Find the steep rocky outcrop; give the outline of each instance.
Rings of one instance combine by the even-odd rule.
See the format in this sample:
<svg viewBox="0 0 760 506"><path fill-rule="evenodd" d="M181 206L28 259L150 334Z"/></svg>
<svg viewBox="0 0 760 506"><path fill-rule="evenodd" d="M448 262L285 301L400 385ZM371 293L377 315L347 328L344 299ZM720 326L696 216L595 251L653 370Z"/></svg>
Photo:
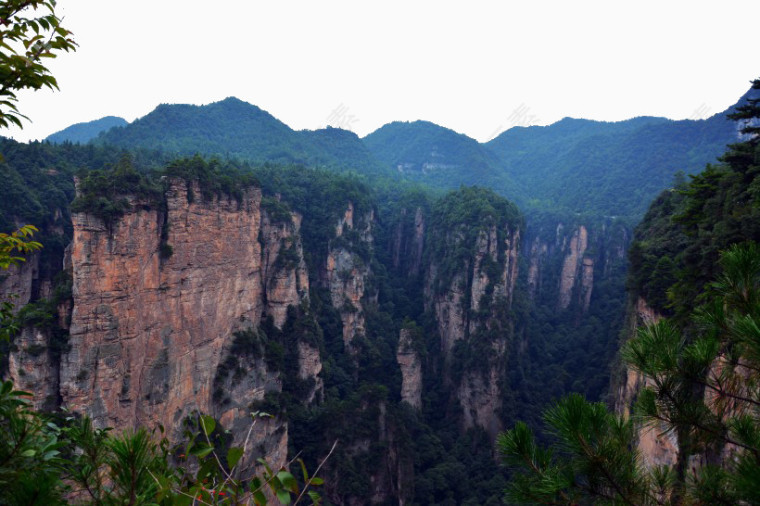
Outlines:
<svg viewBox="0 0 760 506"><path fill-rule="evenodd" d="M582 314L589 312L595 283L611 276L618 276L621 266L625 265L627 248L630 240L630 230L624 225L613 222L590 225L578 224L569 227L562 223L549 222L542 224L531 224L528 229L527 240L530 247L528 254L527 286L529 297L534 300L538 298L553 298L555 306L561 312L572 308Z"/></svg>
<svg viewBox="0 0 760 506"><path fill-rule="evenodd" d="M14 310L17 311L32 300L33 288L34 284L39 283L39 254L32 254L27 257L25 261L16 265L12 265L8 270L0 273L0 301L4 300L8 300L14 304Z"/></svg>
<svg viewBox="0 0 760 506"><path fill-rule="evenodd" d="M350 201L343 216L336 225L335 240L330 244L326 264L326 276L332 304L339 311L343 326L343 336L344 344L349 347L354 338L365 333L365 320L363 302L367 281L370 274L370 269L366 258L362 258L355 250L358 242L362 242L368 248L372 248L372 224L374 217L372 213L359 218L355 227L354 206Z"/></svg>
<svg viewBox="0 0 760 506"><path fill-rule="evenodd" d="M304 401L311 404L317 397L321 397L323 391L324 385L323 379L320 375L323 367L319 350L312 345L304 342L298 342L298 371L299 379L304 380L312 380L313 384Z"/></svg>
<svg viewBox="0 0 760 506"><path fill-rule="evenodd" d="M52 354L50 348L50 333L46 330L29 326L24 328L14 339L14 351L9 355L8 374L16 389L33 393L32 402L33 406L38 409L49 410L54 409L59 403L59 361Z"/></svg>
<svg viewBox="0 0 760 506"><path fill-rule="evenodd" d="M406 402L416 409L420 409L422 405L421 397L422 393L422 366L419 354L413 347L413 330L409 329L402 329L400 333L396 356L401 371L402 377L401 397L402 401Z"/></svg>
<svg viewBox="0 0 760 506"><path fill-rule="evenodd" d="M253 189L247 190L241 203L225 197L208 202L188 202L188 188L182 180L175 180L166 194L166 215L136 205L109 229L100 219L88 214L75 214L72 256L74 305L70 333L71 351L63 357L61 371L61 392L64 404L72 410L86 412L100 425L123 427L142 424L174 427L194 411L215 412L211 392L214 376L232 332L257 324L264 307L262 293L261 246L257 240L261 226L260 191ZM168 227L166 242L173 250L168 258L161 256L161 229ZM251 393L236 400L237 406L224 409L219 414L250 404L254 399ZM196 195L200 195L199 188L189 188Z"/></svg>
<svg viewBox="0 0 760 506"><path fill-rule="evenodd" d="M527 273L527 277L528 295L532 300L535 296L537 291L541 290L541 285L540 268L542 261L546 256L548 252L548 248L547 244L541 241L539 237L535 237L531 243L529 254L529 265Z"/></svg>
<svg viewBox="0 0 760 506"><path fill-rule="evenodd" d="M465 428L482 427L494 439L503 428L503 424L497 414L502 409L502 390L499 383L501 371L496 367L490 367L486 375L476 371L466 373L457 391L459 400L462 407L463 419ZM503 354L504 351L494 350L494 352Z"/></svg>
<svg viewBox="0 0 760 506"><path fill-rule="evenodd" d="M277 221L273 220L267 212L263 212L261 227L262 260L264 295L266 302L266 313L272 316L276 327L281 328L286 319L288 306L297 306L308 296L309 288L308 272L303 257L303 250L299 234L302 218L298 213L291 213L291 220Z"/></svg>
<svg viewBox="0 0 760 506"><path fill-rule="evenodd" d="M564 310L569 306L572 294L572 290L575 285L580 273L584 260L584 255L588 246L588 235L586 227L582 225L576 229L570 238L560 277L558 296L558 308ZM591 286L593 286L593 260L592 263L592 269Z"/></svg>
<svg viewBox="0 0 760 506"><path fill-rule="evenodd" d="M636 428L637 438L637 449L641 454L646 465L650 467L675 464L678 457L678 447L677 436L674 431L667 431L665 424L655 423L644 426L639 424ZM623 368L618 385L613 384L616 394L614 399L616 411L627 417L631 416L633 405L640 390L651 384L651 379L630 368ZM632 336L639 327L656 323L662 318L642 297L637 297L633 303L629 305L625 333Z"/></svg>
<svg viewBox="0 0 760 506"><path fill-rule="evenodd" d="M461 190L446 198L434 212L432 219L430 263L426 273L425 296L426 310L433 314L440 339L440 353L442 357L443 381L452 391L452 401L462 413L461 422L464 428L483 427L493 436L502 428L499 414L502 407L503 390L507 361L514 329L514 322L510 311L518 275L518 257L520 248L522 221L511 204L485 192Z"/></svg>
<svg viewBox="0 0 760 506"><path fill-rule="evenodd" d="M454 276L448 288L442 292L434 295L431 286L438 277L438 269L436 265L431 265L428 269L428 282L424 300L429 311L432 306L435 316L435 320L441 340L440 345L444 357L448 357L456 341L465 339L468 325L466 307L464 302L467 284L466 276L460 272ZM464 270L467 271L469 266L466 261Z"/></svg>
<svg viewBox="0 0 760 506"><path fill-rule="evenodd" d="M485 365L465 370L456 394L462 409L464 427L469 428L477 426L484 428L493 439L503 427L499 416L503 396L501 379L506 373L505 366L508 350L508 342L512 332L513 323L507 315L511 305L518 273L517 259L520 240L520 228L506 228L501 242L495 226L479 234L476 245L469 294L470 310L465 312L469 316L465 336L472 342L470 346L484 355L478 358Z"/></svg>
<svg viewBox="0 0 760 506"><path fill-rule="evenodd" d="M518 252L520 240L520 229L505 225L501 231L494 226L480 232L474 244L472 257L465 259L446 287L436 293L435 285L440 284L440 267L434 263L428 268L425 303L434 311L441 339L441 347L447 357L456 342L475 332L488 322L488 313L493 304L508 308L511 304L518 272ZM452 233L449 240L453 250L465 239L460 234Z"/></svg>
<svg viewBox="0 0 760 506"><path fill-rule="evenodd" d="M645 378L634 370L628 368L624 368L616 383L612 383L616 393L614 400L615 402L615 410L620 413L629 416L631 412L631 408L638 392L645 384ZM630 302L627 309L626 325L624 331L625 335L630 336L635 335L636 329L642 326L653 324L659 321L663 317L649 306L643 297L637 297L634 301Z"/></svg>
<svg viewBox="0 0 760 506"><path fill-rule="evenodd" d="M50 330L29 326L16 337L9 362L9 376L21 387L30 389L40 407L62 406L89 415L97 425L122 428L163 424L174 438L179 435L182 421L200 411L217 416L238 442L249 430L251 406L264 401L269 392L278 393L282 388L281 372L238 342L243 336L256 336L262 317L271 317L275 328L281 328L288 317L288 307L308 303L309 280L300 239L301 217L295 213L278 221L261 209L261 190L249 187L239 199L223 196L202 200L199 185L172 178L165 193L165 206L159 206L128 196L129 210L110 224L87 212L72 215L74 233L67 264L72 274L72 297L61 302L57 329L68 330L68 341L52 358ZM276 467L287 459L288 426L278 419L257 421L252 434L258 449L246 458L255 459L262 450ZM320 351L313 344L297 343L299 378L312 384L307 403L322 394ZM30 262L6 279L4 289L22 294L23 302L27 302L35 285L35 262ZM231 356L241 367L229 370Z"/></svg>

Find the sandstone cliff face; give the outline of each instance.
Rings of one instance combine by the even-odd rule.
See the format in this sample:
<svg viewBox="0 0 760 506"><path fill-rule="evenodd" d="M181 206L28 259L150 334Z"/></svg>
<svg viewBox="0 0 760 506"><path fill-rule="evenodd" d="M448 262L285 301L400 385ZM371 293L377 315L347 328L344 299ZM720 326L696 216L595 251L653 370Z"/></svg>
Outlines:
<svg viewBox="0 0 760 506"><path fill-rule="evenodd" d="M641 375L634 371L626 369L625 374L625 380L620 382L617 386L617 394L615 398L615 410L620 413L629 416L631 407L639 390L645 385L645 378ZM631 336L635 335L636 329L641 326L651 325L657 322L663 317L653 310L642 297L638 297L633 305L633 309L629 309L627 318L625 331L627 335Z"/></svg>
<svg viewBox="0 0 760 506"><path fill-rule="evenodd" d="M23 329L13 342L14 347L8 358L8 376L14 383L16 388L33 394L32 404L39 409L53 407L58 393L58 365L51 357L49 351L49 334L43 330L30 327ZM39 254L34 254L27 257L25 262L12 266L6 271L0 272L0 302L9 301L14 305L13 311L16 313L33 299L33 287L39 284Z"/></svg>
<svg viewBox="0 0 760 506"><path fill-rule="evenodd" d="M300 236L302 217L299 213L292 213L290 221L275 223L265 210L262 215L260 240L262 247L263 284L266 314L271 316L276 327L281 329L286 321L289 306L297 307L308 302L309 288L309 274L303 256L303 248ZM323 380L319 375L322 370L322 364L319 350L310 344L298 342L298 356L299 378L303 380L313 380L313 385L304 402L310 403L323 394ZM281 389L279 384L276 389Z"/></svg>
<svg viewBox="0 0 760 506"><path fill-rule="evenodd" d="M362 300L365 296L365 288L370 272L369 265L357 254L351 250L348 240L342 241L352 231L354 236L351 240L364 242L371 248L373 240L371 230L373 218L371 213L360 220L361 228L354 225L354 205L349 202L344 214L336 226L336 239L329 249L326 264L327 283L330 293L332 305L339 311L343 325L343 342L349 348L354 338L365 333L365 320Z"/></svg>
<svg viewBox="0 0 760 506"><path fill-rule="evenodd" d="M465 275L461 272L454 276L449 288L435 296L432 287L433 280L437 279L438 269L434 264L428 268L428 283L425 295L425 304L432 307L441 340L441 347L444 357L449 357L455 342L465 338L468 325L467 320L467 313L464 301L467 284ZM464 271L469 271L469 263L466 261Z"/></svg>
<svg viewBox="0 0 760 506"><path fill-rule="evenodd" d="M494 305L508 308L511 304L518 273L518 252L520 240L520 230L505 228L502 242L498 239L499 235L495 226L480 232L476 240L473 258L465 261L463 266L453 277L451 281L445 289L436 293L434 286L439 275L439 268L434 263L428 268L425 295L425 302L428 307L433 309L441 338L441 348L448 357L456 341L463 339L487 323L488 314L477 316L479 312L488 313ZM453 249L464 239L455 233L449 240Z"/></svg>
<svg viewBox="0 0 760 506"><path fill-rule="evenodd" d="M528 262L527 281L528 295L532 300L553 298L557 309L563 311L573 308L581 315L587 313L591 304L595 282L613 275L612 271L625 264L627 247L630 240L630 231L624 226L609 224L597 224L593 227L581 224L569 228L560 222L547 230L549 226L530 229L527 237L530 247Z"/></svg>
<svg viewBox="0 0 760 506"><path fill-rule="evenodd" d="M440 270L435 263L428 268L426 287L426 303L434 313L441 340L441 348L445 363L452 361L452 351L457 341L462 340L484 342L488 342L487 354L478 361L484 366L477 370L466 370L458 385L453 385L457 400L462 409L465 429L477 426L483 427L494 437L501 427L498 414L501 408L501 393L500 379L506 372L504 368L507 351L507 343L512 332L512 323L507 315L513 296L518 273L518 255L520 240L520 229L503 224L501 231L495 226L479 231L472 249L472 256L466 259L443 290L435 290ZM449 237L450 249L455 250L464 237L454 231Z"/></svg>
<svg viewBox="0 0 760 506"><path fill-rule="evenodd" d="M320 375L323 367L319 351L320 350L311 345L303 342L298 342L298 356L299 378L303 380L313 379L314 384L305 401L307 404L312 402L317 398L322 396L324 387L324 383Z"/></svg>
<svg viewBox="0 0 760 506"><path fill-rule="evenodd" d="M308 297L309 287L308 272L303 257L303 250L299 234L302 218L298 213L291 214L291 222L274 223L267 213L263 211L261 224L262 254L262 263L264 287L264 295L266 302L266 313L272 316L276 327L281 328L286 319L288 306L297 306Z"/></svg>
<svg viewBox="0 0 760 506"><path fill-rule="evenodd" d="M537 291L541 290L541 285L540 268L548 252L548 248L547 244L541 241L539 237L535 237L531 244L529 255L529 266L527 274L528 295L532 300L535 296Z"/></svg>
<svg viewBox="0 0 760 506"><path fill-rule="evenodd" d="M637 448L643 458L645 465L652 467L675 464L678 458L678 445L676 432L665 432L665 425L657 423L653 426L637 426ZM626 369L624 379L618 387L615 402L615 408L617 412L629 417L638 392L643 388L651 384L651 380L632 369ZM643 298L639 297L635 302L632 313L628 317L626 332L634 336L637 327L657 323L662 317L650 307Z"/></svg>
<svg viewBox="0 0 760 506"><path fill-rule="evenodd" d="M59 399L59 372L58 361L51 354L49 347L50 335L44 330L26 326L14 340L15 351L9 355L8 373L9 377L14 383L16 389L32 393L32 404L36 409L51 410L57 407Z"/></svg>
<svg viewBox="0 0 760 506"><path fill-rule="evenodd" d="M75 411L89 412L96 424L124 427L140 424L174 427L193 411L212 412L211 385L226 342L233 331L257 323L263 308L261 293L261 250L257 239L260 226L260 191L249 190L240 205L233 200L188 203L185 182L175 181L167 193L167 215L163 217L155 210L136 209L117 221L110 232L99 219L85 214L74 214L74 236L72 254L74 307L70 332L71 352L62 358L61 391L64 404ZM174 250L170 258L161 258L159 251L164 218L168 222L167 242Z"/></svg>
<svg viewBox="0 0 760 506"><path fill-rule="evenodd" d="M588 246L588 234L586 228L581 225L571 236L561 272L558 296L558 308L564 310L569 306L572 294L572 290L579 276L584 258L583 257ZM592 271L591 284L593 284L593 261L591 262Z"/></svg>
<svg viewBox="0 0 760 506"><path fill-rule="evenodd" d="M18 311L22 307L31 301L33 288L34 283L39 279L39 254L28 255L25 262L12 266L6 271L0 271L0 301L9 300L14 304L14 311Z"/></svg>
<svg viewBox="0 0 760 506"><path fill-rule="evenodd" d="M486 376L479 371L470 371L466 372L458 390L458 394L464 417L464 424L465 428L480 427L485 429L491 437L495 439L499 432L504 428L497 414L502 407L502 394L499 382L501 372L497 366L490 366ZM503 356L505 351L497 344L494 348L493 352L495 356Z"/></svg>
<svg viewBox="0 0 760 506"><path fill-rule="evenodd" d="M422 404L421 400L422 388L422 365L419 355L413 347L413 338L411 329L401 329L400 334L396 357L402 374L401 399L406 402L416 409L420 409Z"/></svg>
<svg viewBox="0 0 760 506"><path fill-rule="evenodd" d="M202 195L196 184L188 189L186 182L173 179L166 193L166 213L131 200L132 208L108 228L98 217L75 213L71 260L73 276L73 306L70 331L70 351L61 357L59 386L50 383L51 396L57 389L64 407L89 414L97 425L121 428L160 423L177 432L183 419L199 411L217 416L240 444L250 425L249 405L264 399L266 392L281 390L280 372L269 370L263 358L250 359L234 378L219 374L220 365L230 355L234 331L257 328L262 317L269 314L277 327L283 326L289 305L299 306L308 296L308 278L299 238L300 216L294 213L290 222L276 223L261 210L261 192L257 189L246 190L241 201L223 197L211 201L189 200L187 194ZM259 420L252 437L278 467L285 461L287 450L287 425L277 420ZM319 351L301 342L299 346L300 375L314 378L313 398L321 388ZM40 337L28 333L26 350ZM37 365L35 374L58 376ZM224 403L214 396L215 389L225 393ZM28 358L18 354L14 360L27 362Z"/></svg>
<svg viewBox="0 0 760 506"><path fill-rule="evenodd" d="M637 426L637 449L642 455L645 465L652 467L665 465L672 466L677 464L680 452L676 431L666 432L667 425L663 423L657 423L649 427ZM631 410L638 394L643 388L654 385L653 381L634 370L627 368L624 372L623 380L617 387L617 394L615 398L615 410L627 417L631 415ZM627 334L634 336L637 328L656 323L663 318L639 296L629 309ZM718 454L691 455L687 466L691 469L704 465L709 460L714 460L713 465L730 460L736 451L736 446L727 443ZM723 416L732 416L730 401L718 399L713 391L705 389L704 395L707 406L722 405L725 409ZM721 369L728 366L723 356L719 355L709 369L719 378ZM741 366L737 366L736 372L742 376Z"/></svg>

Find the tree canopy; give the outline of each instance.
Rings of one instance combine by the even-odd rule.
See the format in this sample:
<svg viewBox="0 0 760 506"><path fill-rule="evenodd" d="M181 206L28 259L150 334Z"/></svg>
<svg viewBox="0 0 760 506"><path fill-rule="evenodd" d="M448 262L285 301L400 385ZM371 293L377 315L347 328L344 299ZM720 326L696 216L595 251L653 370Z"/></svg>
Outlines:
<svg viewBox="0 0 760 506"><path fill-rule="evenodd" d="M24 89L58 88L57 80L43 63L45 59L54 58L62 51L68 52L75 50L77 46L72 37L72 33L61 25L61 19L55 14L56 0L5 0L0 5L0 45L2 49L0 53L0 127L7 127L13 124L23 128L22 119L29 119L19 111L17 104L17 92Z"/></svg>

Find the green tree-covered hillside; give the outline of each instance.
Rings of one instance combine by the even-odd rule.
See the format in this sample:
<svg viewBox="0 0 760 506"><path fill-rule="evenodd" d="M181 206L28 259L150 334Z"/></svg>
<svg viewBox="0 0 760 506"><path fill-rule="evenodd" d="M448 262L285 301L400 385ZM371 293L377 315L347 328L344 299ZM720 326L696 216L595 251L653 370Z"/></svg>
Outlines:
<svg viewBox="0 0 760 506"><path fill-rule="evenodd" d="M737 140L737 126L722 113L705 120L690 120L674 121L661 118L644 117L612 123L567 118L546 127L512 128L485 145L502 159L504 172L529 190L529 205L536 209L559 208L574 212L638 218L644 213L649 202L663 189L669 186L675 172L696 173L723 153L726 145Z"/></svg>
<svg viewBox="0 0 760 506"><path fill-rule="evenodd" d="M331 128L315 131L295 131L264 110L235 98L230 97L221 101L202 106L175 104L163 104L147 115L121 128L112 129L99 135L93 142L103 145L107 144L129 149L142 148L158 150L176 156L186 156L197 154L244 160L255 163L270 162L328 167L339 171L354 170L370 173L378 173L382 168L372 157L356 135L347 131Z"/></svg>
<svg viewBox="0 0 760 506"><path fill-rule="evenodd" d="M363 142L377 159L396 170L398 177L421 182L440 188L456 188L461 185L478 185L494 188L509 198L518 198L524 192L503 173L501 161L490 151L470 137L426 121L396 122L387 124L363 138Z"/></svg>

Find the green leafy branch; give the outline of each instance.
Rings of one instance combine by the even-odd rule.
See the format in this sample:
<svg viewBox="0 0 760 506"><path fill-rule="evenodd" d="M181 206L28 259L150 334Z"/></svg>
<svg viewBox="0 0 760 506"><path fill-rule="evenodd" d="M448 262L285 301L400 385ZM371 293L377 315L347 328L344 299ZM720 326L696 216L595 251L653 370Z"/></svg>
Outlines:
<svg viewBox="0 0 760 506"><path fill-rule="evenodd" d="M42 244L38 242L32 241L30 239L38 229L32 225L26 225L11 234L4 233L0 233L0 269L7 269L12 265L16 265L26 260L21 256L14 256L14 252L25 253L31 253L42 248Z"/></svg>
<svg viewBox="0 0 760 506"><path fill-rule="evenodd" d="M12 124L22 127L22 119L29 119L19 112L17 106L17 91L28 88L38 90L44 87L51 89L58 89L58 82L42 62L44 58L55 58L57 53L63 51L75 51L77 46L72 37L72 33L61 25L61 20L55 13L56 0L6 0L0 6L0 127L8 127ZM30 11L44 10L49 11L37 17L24 16Z"/></svg>

